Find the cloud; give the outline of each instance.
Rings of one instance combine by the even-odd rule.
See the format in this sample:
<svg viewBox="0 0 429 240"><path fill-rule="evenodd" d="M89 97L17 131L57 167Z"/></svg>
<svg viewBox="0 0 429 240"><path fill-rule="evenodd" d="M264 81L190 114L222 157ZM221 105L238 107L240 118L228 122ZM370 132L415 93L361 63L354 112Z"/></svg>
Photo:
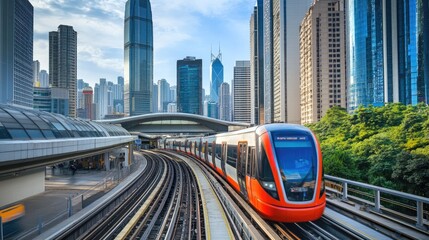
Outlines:
<svg viewBox="0 0 429 240"><path fill-rule="evenodd" d="M224 56L242 55L243 50L248 52L248 20L254 5L254 0L151 0L154 34L154 79L165 78L175 86L176 60L189 55L194 55L204 60L204 81L208 81L208 69L211 44L215 50L220 41L223 50L232 51L224 54ZM48 69L48 32L57 30L59 24L70 25L78 32L78 77L93 84L99 77L105 77L109 80L114 80L119 75L123 75L123 33L125 0L30 0L34 8L34 58L40 60L42 69ZM232 71L232 66L225 65L225 75ZM224 62L228 64L234 61L224 58ZM224 76L228 80L233 76Z"/></svg>

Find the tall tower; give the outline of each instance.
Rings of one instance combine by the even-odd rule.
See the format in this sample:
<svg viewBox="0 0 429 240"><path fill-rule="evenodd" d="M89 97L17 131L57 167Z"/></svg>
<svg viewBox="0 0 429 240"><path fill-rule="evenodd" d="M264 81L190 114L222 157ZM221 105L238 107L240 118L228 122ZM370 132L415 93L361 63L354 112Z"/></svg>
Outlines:
<svg viewBox="0 0 429 240"><path fill-rule="evenodd" d="M94 120L93 111L92 106L93 108L93 89L90 87L85 87L83 90L84 105L85 113L85 118L87 119Z"/></svg>
<svg viewBox="0 0 429 240"><path fill-rule="evenodd" d="M250 47L251 83L251 123L256 125L264 123L264 66L263 23L263 0L257 0L256 5L250 19Z"/></svg>
<svg viewBox="0 0 429 240"><path fill-rule="evenodd" d="M185 59L177 61L177 112L189 113L194 114L203 115L202 96L202 59L197 59L194 57L186 57Z"/></svg>
<svg viewBox="0 0 429 240"><path fill-rule="evenodd" d="M158 112L167 112L167 106L170 101L170 84L164 79L160 79L162 80L158 80Z"/></svg>
<svg viewBox="0 0 429 240"><path fill-rule="evenodd" d="M264 84L265 123L277 122L300 123L300 103L299 88L300 84L299 75L299 26L306 13L314 0L287 1L285 0L264 0L263 8L264 42Z"/></svg>
<svg viewBox="0 0 429 240"><path fill-rule="evenodd" d="M8 0L6 1L0 1L0 91L0 103L9 104L16 104L33 108L33 73L32 69L33 59L33 7L28 0Z"/></svg>
<svg viewBox="0 0 429 240"><path fill-rule="evenodd" d="M429 55L429 2L425 0L362 1L351 0L347 1L347 56L349 87L348 110L352 111L360 105L382 106L387 102L398 102L415 105L419 102L429 103Z"/></svg>
<svg viewBox="0 0 429 240"><path fill-rule="evenodd" d="M232 120L236 122L242 122L251 123L251 116L250 111L251 107L250 100L251 93L250 74L250 61L236 61L234 68L234 77L232 85L233 91L232 89L233 95L233 115Z"/></svg>
<svg viewBox="0 0 429 240"><path fill-rule="evenodd" d="M76 87L77 83L77 32L73 30L73 26L60 25L57 31L49 32L49 81L52 87L67 89L69 102L68 105L68 113L70 117L76 117L77 95Z"/></svg>
<svg viewBox="0 0 429 240"><path fill-rule="evenodd" d="M318 0L308 11L300 26L300 64L301 96L301 124L305 124L317 122L322 118L331 107L338 106L346 108L346 75L345 34L344 7L343 0Z"/></svg>
<svg viewBox="0 0 429 240"><path fill-rule="evenodd" d="M223 81L224 74L222 60L222 54L219 47L219 52L217 56L215 56L212 52L211 55L210 76L210 95L211 101L215 103L219 103L219 88Z"/></svg>
<svg viewBox="0 0 429 240"><path fill-rule="evenodd" d="M230 86L227 82L223 82L220 87L219 90L219 118L220 120L231 121L231 103Z"/></svg>
<svg viewBox="0 0 429 240"><path fill-rule="evenodd" d="M124 68L124 97L125 113L131 116L145 114L152 112L153 65L153 27L152 20L151 5L149 0L128 0L126 3L124 25Z"/></svg>

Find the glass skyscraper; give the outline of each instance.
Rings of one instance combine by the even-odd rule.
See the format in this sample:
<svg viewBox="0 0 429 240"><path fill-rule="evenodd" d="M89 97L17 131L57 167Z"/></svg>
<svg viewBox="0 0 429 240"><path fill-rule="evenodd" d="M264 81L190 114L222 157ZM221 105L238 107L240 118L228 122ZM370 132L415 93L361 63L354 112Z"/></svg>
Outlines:
<svg viewBox="0 0 429 240"><path fill-rule="evenodd" d="M203 114L202 99L202 60L194 57L186 57L185 59L177 61L177 112L196 114L201 115Z"/></svg>
<svg viewBox="0 0 429 240"><path fill-rule="evenodd" d="M124 97L125 113L131 116L145 114L152 112L152 98L153 76L153 27L152 20L151 5L149 0L128 0L126 3L124 28L124 78L125 82L124 89Z"/></svg>
<svg viewBox="0 0 429 240"><path fill-rule="evenodd" d="M351 112L360 105L366 106L370 105L381 106L388 102L400 102L406 104L416 104L420 102L429 103L428 93L429 89L429 78L428 74L429 68L429 4L427 0L394 0L390 1L374 0L367 1L351 0L347 4L348 40L348 68L349 90L348 108Z"/></svg>
<svg viewBox="0 0 429 240"><path fill-rule="evenodd" d="M33 72L32 68L33 62L33 7L28 0L2 0L0 3L0 89L0 103L11 104L16 104L28 107L33 107Z"/></svg>
<svg viewBox="0 0 429 240"><path fill-rule="evenodd" d="M220 86L223 82L224 73L223 68L222 59L222 55L219 48L219 52L217 56L215 56L212 52L211 55L210 78L211 83L210 84L210 95L211 101L215 103L219 103L219 90Z"/></svg>
<svg viewBox="0 0 429 240"><path fill-rule="evenodd" d="M51 87L62 88L68 91L68 99L69 103L65 105L61 104L59 105L70 108L65 116L76 117L77 95L77 87L76 89L77 81L77 33L72 26L60 25L57 31L49 32L49 82L53 85ZM63 107L58 107L59 112L54 111L54 113L58 113L63 114Z"/></svg>

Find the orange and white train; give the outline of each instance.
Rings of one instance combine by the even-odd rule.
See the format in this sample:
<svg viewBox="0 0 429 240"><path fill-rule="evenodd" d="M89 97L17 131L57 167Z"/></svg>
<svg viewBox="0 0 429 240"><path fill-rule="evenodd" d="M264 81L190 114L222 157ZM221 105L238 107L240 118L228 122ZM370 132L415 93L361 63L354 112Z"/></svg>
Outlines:
<svg viewBox="0 0 429 240"><path fill-rule="evenodd" d="M320 218L324 211L326 201L322 161L322 156L319 144L315 136L309 129L299 125L287 124L269 124L232 132L203 137L165 139L160 145L166 148L184 152L195 156L210 166L230 184L265 219L281 222L302 222L315 220Z"/></svg>

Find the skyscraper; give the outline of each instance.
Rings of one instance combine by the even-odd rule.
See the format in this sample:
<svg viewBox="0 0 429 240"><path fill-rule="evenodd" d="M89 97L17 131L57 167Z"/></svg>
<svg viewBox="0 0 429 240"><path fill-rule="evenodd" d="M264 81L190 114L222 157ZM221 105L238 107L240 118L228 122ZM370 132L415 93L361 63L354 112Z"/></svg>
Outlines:
<svg viewBox="0 0 429 240"><path fill-rule="evenodd" d="M107 82L105 78L100 78L99 84L96 84L95 87L94 102L97 106L96 116L95 116L97 120L103 119L108 113L108 87Z"/></svg>
<svg viewBox="0 0 429 240"><path fill-rule="evenodd" d="M300 123L299 68L299 25L314 0L287 1L285 0L264 0L263 10L264 42L264 89L265 123L277 122Z"/></svg>
<svg viewBox="0 0 429 240"><path fill-rule="evenodd" d="M48 88L49 86L49 75L46 70L41 70L39 74L40 87L43 88Z"/></svg>
<svg viewBox="0 0 429 240"><path fill-rule="evenodd" d="M151 5L149 0L128 0L126 3L124 25L125 25L124 34L124 78L125 82L124 89L124 97L125 113L131 116L145 114L152 112L152 99L153 77L153 31Z"/></svg>
<svg viewBox="0 0 429 240"><path fill-rule="evenodd" d="M251 73L251 117L252 115L251 122L253 124L264 124L264 62L263 27L263 0L257 0L256 5L250 19L250 49L251 57L250 55Z"/></svg>
<svg viewBox="0 0 429 240"><path fill-rule="evenodd" d="M406 104L416 104L420 102L429 103L429 54L429 2L424 0L408 0L374 1L370 2L354 0L348 0L347 5L348 38L347 45L349 91L348 108L351 112L360 105L368 105L381 106L388 102L400 102Z"/></svg>
<svg viewBox="0 0 429 240"><path fill-rule="evenodd" d="M301 96L301 124L317 122L322 118L331 107L335 106L346 107L346 68L345 64L346 60L344 8L343 0L318 0L314 4L308 11L300 26L300 64Z"/></svg>
<svg viewBox="0 0 429 240"><path fill-rule="evenodd" d="M158 112L167 112L167 105L170 101L170 84L164 79L160 79L162 80L158 80Z"/></svg>
<svg viewBox="0 0 429 240"><path fill-rule="evenodd" d="M77 90L76 86L77 82L77 32L73 30L73 26L60 25L57 31L49 32L49 81L52 87L68 89L68 99L69 117L76 117L77 94Z"/></svg>
<svg viewBox="0 0 429 240"><path fill-rule="evenodd" d="M33 107L33 73L32 69L33 59L33 7L28 0L8 0L6 1L0 1L0 91L0 103L9 104L16 104L29 107Z"/></svg>
<svg viewBox="0 0 429 240"><path fill-rule="evenodd" d="M219 118L220 120L231 121L231 103L230 86L227 82L223 82L220 87L219 90L219 101L220 99L219 106Z"/></svg>
<svg viewBox="0 0 429 240"><path fill-rule="evenodd" d="M210 76L210 93L211 101L215 103L219 103L219 88L223 81L224 74L222 61L222 55L220 50L219 48L219 52L217 56L215 56L212 52L211 55Z"/></svg>
<svg viewBox="0 0 429 240"><path fill-rule="evenodd" d="M153 83L152 90L153 95L152 96L152 106L153 104L152 108L154 113L158 112L158 85L155 83Z"/></svg>
<svg viewBox="0 0 429 240"><path fill-rule="evenodd" d="M202 96L202 60L194 57L186 57L185 59L177 61L177 112L196 114L203 115Z"/></svg>
<svg viewBox="0 0 429 240"><path fill-rule="evenodd" d="M87 119L94 120L94 112L92 107L93 105L93 89L90 87L85 87L83 90L84 105L85 113L85 118Z"/></svg>
<svg viewBox="0 0 429 240"><path fill-rule="evenodd" d="M251 123L251 103L250 99L251 95L250 70L250 61L236 61L234 68L234 77L232 85L233 91L233 113L232 120L236 122L242 122Z"/></svg>
<svg viewBox="0 0 429 240"><path fill-rule="evenodd" d="M39 86L40 84L39 74L40 70L40 62L38 60L34 60L36 61L33 61L33 85L36 86L36 85Z"/></svg>

